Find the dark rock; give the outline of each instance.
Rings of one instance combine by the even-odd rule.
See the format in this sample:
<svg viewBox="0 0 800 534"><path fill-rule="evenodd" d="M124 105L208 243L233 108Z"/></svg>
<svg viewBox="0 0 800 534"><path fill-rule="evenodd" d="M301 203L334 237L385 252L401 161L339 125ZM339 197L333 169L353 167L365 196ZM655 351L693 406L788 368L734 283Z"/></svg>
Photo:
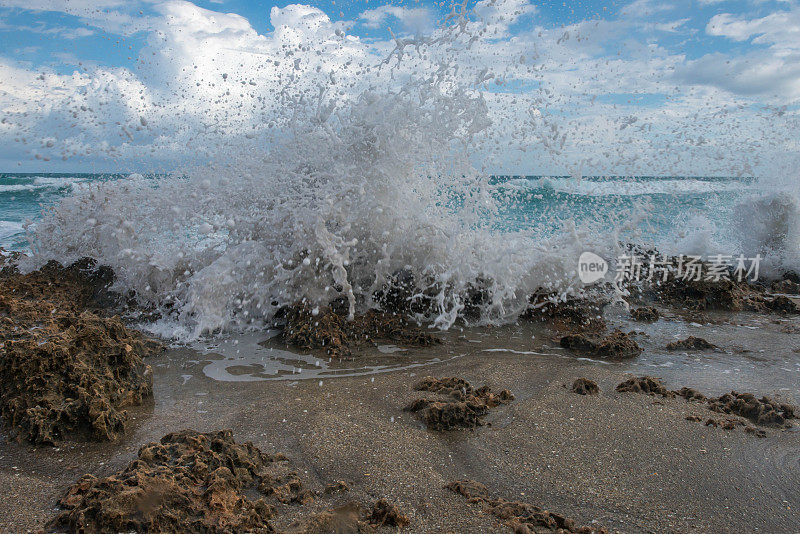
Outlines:
<svg viewBox="0 0 800 534"><path fill-rule="evenodd" d="M644 376L629 379L619 384L616 389L619 392L630 392L661 396L669 398L679 396L689 401L706 402L709 409L714 412L742 417L757 425L780 428L788 428L792 426L791 420L796 419L795 408L787 404L781 403L765 396L758 399L754 394L732 392L716 398L707 398L699 392L691 388L684 387L677 391L668 390L657 377ZM711 418L706 421L707 426L721 427L725 429L732 429L738 426L746 426L741 420L728 418L721 420ZM693 415L685 417L688 421L701 421L699 417ZM749 433L758 434L753 430L748 430Z"/></svg>
<svg viewBox="0 0 800 534"><path fill-rule="evenodd" d="M582 334L571 334L564 336L560 339L560 345L565 348L578 352L587 353L596 357L612 359L619 359L635 357L641 353L642 349L630 335L618 330L616 330L600 339L589 337Z"/></svg>
<svg viewBox="0 0 800 534"><path fill-rule="evenodd" d="M403 269L397 271L390 276L387 282L374 296L375 301L377 302L381 309L387 312L405 315L413 312L414 302L413 297L417 293L414 275L410 270Z"/></svg>
<svg viewBox="0 0 800 534"><path fill-rule="evenodd" d="M643 377L631 378L621 383L616 387L616 391L621 392L628 392L645 394L650 395L660 395L664 397L671 398L675 397L675 392L668 390L661 382L659 378L648 376L641 376Z"/></svg>
<svg viewBox="0 0 800 534"><path fill-rule="evenodd" d="M489 497L489 493L485 486L477 482L469 480L460 480L447 485L446 488L468 498L470 503L485 505L484 512L497 518L511 528L517 534L551 532L561 534L575 533L584 534L608 534L608 530L601 527L577 526L574 520L542 509L533 505L517 501L509 501L501 498L493 499Z"/></svg>
<svg viewBox="0 0 800 534"><path fill-rule="evenodd" d="M765 431L751 426L747 426L746 428L745 426L745 432L753 435L760 438L765 438L767 435Z"/></svg>
<svg viewBox="0 0 800 534"><path fill-rule="evenodd" d="M800 274L794 271L790 270L784 273L782 277L784 281L787 281L792 282L796 284L800 284Z"/></svg>
<svg viewBox="0 0 800 534"><path fill-rule="evenodd" d="M683 387L676 392L678 396L682 396L685 400L690 401L705 402L707 398L703 394L693 388Z"/></svg>
<svg viewBox="0 0 800 534"><path fill-rule="evenodd" d="M340 480L327 485L324 489L324 494L330 494L341 493L349 491L349 486L345 482Z"/></svg>
<svg viewBox="0 0 800 534"><path fill-rule="evenodd" d="M666 349L670 351L683 350L706 350L715 349L718 347L702 338L691 336L683 340L671 342L666 345Z"/></svg>
<svg viewBox="0 0 800 534"><path fill-rule="evenodd" d="M357 316L352 320L348 320L345 312L329 308L320 309L316 316L308 306L298 305L285 311L286 325L283 332L284 340L289 344L306 350L319 349L324 350L331 356L337 358L348 358L351 354L351 349L369 342L381 340L417 346L424 346L440 343L439 339L412 324L403 316L372 310Z"/></svg>
<svg viewBox="0 0 800 534"><path fill-rule="evenodd" d="M658 310L654 307L648 306L636 308L631 310L631 316L634 320L642 322L656 322L659 318L659 314Z"/></svg>
<svg viewBox="0 0 800 534"><path fill-rule="evenodd" d="M598 395L600 391L599 387L596 382L585 378L577 378L573 383L572 387L572 391L578 394L583 395Z"/></svg>
<svg viewBox="0 0 800 534"><path fill-rule="evenodd" d="M391 504L385 499L380 499L372 506L367 519L370 524L377 527L384 526L390 526L400 528L407 526L410 522L409 518L405 515L395 506Z"/></svg>
<svg viewBox="0 0 800 534"><path fill-rule="evenodd" d="M446 488L467 498L479 500L484 499L488 499L489 493L486 486L476 481L466 479L452 482L447 485Z"/></svg>
<svg viewBox="0 0 800 534"><path fill-rule="evenodd" d="M764 297L758 287L731 279L722 279L718 281L708 280L687 280L680 278L671 278L662 284L658 289L658 294L660 299L672 305L697 310L716 310L739 311L744 310L759 311L764 309Z"/></svg>
<svg viewBox="0 0 800 534"><path fill-rule="evenodd" d="M415 386L415 390L436 393L444 398L438 399L424 398L415 400L404 408L405 411L418 413L429 429L436 430L448 430L458 428L475 428L483 425L482 418L492 408L509 403L515 399L509 390L503 390L498 393L492 392L488 386L475 389L463 379L452 377L437 379L433 377L426 377Z"/></svg>
<svg viewBox="0 0 800 534"><path fill-rule="evenodd" d="M759 399L754 395L749 393L738 393L734 391L721 397L709 399L709 409L716 412L735 415L743 417L758 425L772 427L792 427L791 420L796 418L794 408L786 404L779 403L766 396Z"/></svg>
<svg viewBox="0 0 800 534"><path fill-rule="evenodd" d="M785 314L796 314L800 313L800 306L791 298L784 296L777 296L772 299L765 302L767 308L772 311Z"/></svg>
<svg viewBox="0 0 800 534"><path fill-rule="evenodd" d="M214 533L223 534L242 532L266 533L274 531L269 521L275 514L274 508L267 500L276 493L274 489L285 481L283 458L267 456L250 443L236 444L229 430L207 433L186 430L166 435L159 443L150 443L139 450L138 457L119 473L102 478L86 475L69 489L59 503L63 511L46 525L47 532L79 532L87 534L111 532Z"/></svg>
<svg viewBox="0 0 800 534"><path fill-rule="evenodd" d="M91 263L85 262L64 268L52 261L41 270L26 275L14 274L0 279L0 343L4 349L0 362L0 413L10 428L11 435L38 444L53 444L68 437L113 441L124 431L127 415L124 408L141 404L152 395L152 370L142 359L162 349L160 345L127 328L118 317L103 317L89 310L104 306L110 297L106 291L113 278L108 270L90 271Z"/></svg>
<svg viewBox="0 0 800 534"><path fill-rule="evenodd" d="M583 331L602 331L607 327L602 315L604 302L600 303L583 299L571 299L564 301L556 301L552 296L544 295L533 295L530 307L525 315L528 319L551 322L556 329L563 330L571 330L579 328Z"/></svg>
<svg viewBox="0 0 800 534"><path fill-rule="evenodd" d="M361 519L362 509L355 503L351 502L322 512L312 514L291 524L288 528L282 530L283 534L358 534L374 532L374 528Z"/></svg>
<svg viewBox="0 0 800 534"><path fill-rule="evenodd" d="M771 284L770 288L772 292L777 293L796 295L800 294L800 283L790 280L779 280L781 281L776 281Z"/></svg>
<svg viewBox="0 0 800 534"><path fill-rule="evenodd" d="M597 350L598 344L595 340L582 334L569 334L562 337L559 342L561 347L578 352L594 353Z"/></svg>
<svg viewBox="0 0 800 534"><path fill-rule="evenodd" d="M726 430L732 430L739 426L746 426L745 423L737 419L729 419L717 420L710 417L705 423L706 426L719 427Z"/></svg>

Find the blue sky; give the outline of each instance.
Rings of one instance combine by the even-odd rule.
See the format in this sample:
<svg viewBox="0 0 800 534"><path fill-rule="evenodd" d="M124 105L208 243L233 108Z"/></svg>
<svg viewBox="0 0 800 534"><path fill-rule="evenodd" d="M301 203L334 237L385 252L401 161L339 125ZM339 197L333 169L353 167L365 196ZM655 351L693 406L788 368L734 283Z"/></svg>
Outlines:
<svg viewBox="0 0 800 534"><path fill-rule="evenodd" d="M482 87L498 128L496 138L529 129L533 123L514 123L522 111L537 107L534 123L566 133L568 141L555 152L544 134L527 136L522 152L511 149L493 155L493 170L511 172L626 172L654 170L692 173L723 172L719 162L729 154L737 154L736 170L743 172L780 163L781 170L797 161L797 105L800 100L800 8L796 0L586 1L483 0L466 4L471 19L484 25L479 47L452 60L463 63L465 72L489 72ZM288 76L236 61L245 53L271 65L286 42L305 42L309 77L314 65L355 76L341 54L376 64L394 48L393 38L435 34L452 7L448 2L379 2L331 0L297 5L239 0L0 0L0 162L1 170L164 170L210 152L196 149L215 142L208 131L192 137L193 121L184 119L191 109L221 121L215 132L229 137L242 128L242 100L196 92L200 83L179 85L188 69L203 85L215 86L221 74L246 77L259 72L246 99L262 103ZM105 107L102 113L88 105L94 101ZM685 146L692 157L676 157ZM740 156L744 146L753 153Z"/></svg>
<svg viewBox="0 0 800 534"><path fill-rule="evenodd" d="M71 72L77 60L107 66L135 67L135 59L148 39L146 24L127 23L128 17L142 20L159 15L155 8L157 2L124 2L116 0L85 1L35 0L31 2L19 0L0 0L0 40L3 55L34 67L46 66L61 72ZM636 9L652 24L672 24L678 22L674 31L661 31L657 36L659 44L680 50L692 59L711 53L744 53L749 49L767 48L769 44L710 35L705 30L712 16L723 14L732 14L747 19L757 19L772 14L796 9L790 1L714 0L672 2L653 2ZM519 21L515 29L522 30L528 23L553 28L594 19L619 20L631 7L631 3L595 1L575 2L547 0L534 3L538 11ZM379 28L371 28L358 18L360 14L387 4L383 2L330 0L308 3L322 10L334 20L355 21L351 33L366 38L387 38L387 27L403 30L409 30L397 17L388 16ZM260 34L274 30L268 19L272 6L285 7L286 3L262 2L239 0L199 0L193 3L209 10L243 15ZM391 4L406 9L425 9L430 15L431 24L438 22L449 10L443 2L404 2ZM120 14L115 21L112 13Z"/></svg>

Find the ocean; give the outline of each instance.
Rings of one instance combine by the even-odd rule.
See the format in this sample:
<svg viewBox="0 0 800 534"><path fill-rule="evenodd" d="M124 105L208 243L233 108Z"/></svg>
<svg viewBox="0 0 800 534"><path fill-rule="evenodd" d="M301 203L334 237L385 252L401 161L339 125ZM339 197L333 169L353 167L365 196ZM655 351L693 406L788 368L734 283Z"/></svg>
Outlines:
<svg viewBox="0 0 800 534"><path fill-rule="evenodd" d="M577 227L600 227L610 231L645 205L649 213L638 224L637 228L648 236L648 241L657 241L663 246L676 237L676 226L690 227L693 220L700 216L709 217L715 229L724 227L731 210L742 196L754 191L752 178L699 177L597 177L493 176L490 180L500 201L499 212L491 222L496 228L510 230L529 230L542 237L549 237L561 230L565 221L573 221ZM30 246L24 226L29 223L35 225L44 211L80 188L103 182L128 179L132 174L60 173L0 173L0 246L8 250L28 251ZM148 174L147 179L157 182L160 176Z"/></svg>
<svg viewBox="0 0 800 534"><path fill-rule="evenodd" d="M337 144L330 144L330 160L318 149L319 163L298 167L287 157L266 164L259 159L236 166L200 168L173 175L107 174L0 174L1 246L30 253L31 269L52 258L67 264L88 255L115 269L118 291L134 291L140 303L165 310L162 321L148 327L161 336L189 342L213 332L254 330L269 325L280 308L304 300L321 307L338 298L346 298L351 315L370 303L378 290L400 271L413 280L420 294L435 295L436 305L420 320L440 329L449 329L462 314L477 284L488 287L473 324L504 324L515 319L527 308L529 295L544 288L563 297L583 292L584 284L576 272L580 255L589 251L607 261L612 275L626 245L657 250L666 255L692 254L709 260L714 256L761 255L760 275L777 277L787 270L798 270L799 207L795 196L785 192L765 194L760 183L752 179L704 177L594 177L490 176L421 172L414 153L393 153L389 161L381 161L382 155L369 151L359 173L353 175Z"/></svg>

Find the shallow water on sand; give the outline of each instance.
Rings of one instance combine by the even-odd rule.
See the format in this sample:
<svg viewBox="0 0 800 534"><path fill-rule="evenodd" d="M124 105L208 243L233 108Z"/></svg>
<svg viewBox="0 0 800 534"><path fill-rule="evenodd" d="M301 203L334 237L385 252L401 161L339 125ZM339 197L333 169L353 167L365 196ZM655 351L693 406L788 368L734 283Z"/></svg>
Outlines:
<svg viewBox="0 0 800 534"><path fill-rule="evenodd" d="M797 319L771 315L718 313L704 316L707 322L700 323L663 309L662 319L652 324L630 321L624 309L609 308L605 313L609 327L636 332L635 338L645 351L638 357L620 362L587 358L564 349L558 345L558 334L541 325L527 322L492 328L454 329L436 334L444 341L440 346L417 348L377 343L360 349L354 360L333 361L323 353L308 353L289 348L279 339L278 331L233 336L209 342L199 342L192 345L202 366L197 368L207 377L221 382L243 382L273 380L319 380L409 370L426 367L433 373L437 364L467 355L491 358L500 354L510 354L529 360L532 365L546 364L546 360L571 360L591 366L602 366L637 375L647 374L661 377L670 388L689 386L715 396L732 390L800 399L800 323ZM665 344L690 336L702 337L718 346L718 350L696 351L666 351Z"/></svg>
<svg viewBox="0 0 800 534"><path fill-rule="evenodd" d="M450 354L441 357L420 351L387 344L377 344L362 351L356 360L335 361L323 354L306 354L290 350L277 339L278 331L270 331L265 334L249 334L226 338L210 343L196 343L191 346L204 354L208 361L201 371L205 376L214 380L226 382L246 382L268 380L305 380L377 374L418 368L457 358L464 354Z"/></svg>

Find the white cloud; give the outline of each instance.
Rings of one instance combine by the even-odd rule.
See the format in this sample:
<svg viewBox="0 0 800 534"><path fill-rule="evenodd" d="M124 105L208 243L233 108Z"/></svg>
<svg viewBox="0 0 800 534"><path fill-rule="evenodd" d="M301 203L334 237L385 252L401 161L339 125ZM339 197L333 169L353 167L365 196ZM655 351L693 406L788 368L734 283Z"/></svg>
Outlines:
<svg viewBox="0 0 800 534"><path fill-rule="evenodd" d="M0 0L0 7L9 8L15 8L30 11L34 11L64 13L76 17L83 23L110 33L118 35L132 35L150 28L150 17L141 16L138 12L150 3L144 0L8 0Z"/></svg>
<svg viewBox="0 0 800 534"><path fill-rule="evenodd" d="M524 17L534 14L537 11L535 5L531 4L529 0L479 0L474 7L475 11L485 26L484 31L489 38L500 38L507 37L509 28L518 22Z"/></svg>
<svg viewBox="0 0 800 534"><path fill-rule="evenodd" d="M662 12L670 11L674 9L674 5L658 0L635 0L620 10L620 14L624 17L631 18L646 18Z"/></svg>
<svg viewBox="0 0 800 534"><path fill-rule="evenodd" d="M705 31L710 35L724 37L740 42L752 39L753 43L767 45L780 49L800 49L800 7L793 10L777 12L760 18L750 19L735 16L727 13L714 16L709 22Z"/></svg>
<svg viewBox="0 0 800 534"><path fill-rule="evenodd" d="M317 7L295 4L270 9L269 17L274 30L261 34L242 16L204 9L184 0L171 0L156 6L156 15L145 18L149 45L140 52L136 70L90 66L87 62L71 76L24 67L0 57L0 79L14 81L0 98L0 145L22 147L22 157L104 159L116 166L135 161L150 161L170 169L180 162L219 158L230 147L259 148L298 101L314 101L325 87L324 105L314 112L323 120L364 90L389 91L412 75L440 77L440 59L459 71L447 74L446 81L476 82L488 91L485 96L495 122L486 147L498 167L530 173L533 166L553 172L621 173L700 171L692 166L741 168L748 141L769 135L784 141L791 136L774 124L771 132L738 128L741 123L761 124L750 108L754 103L783 105L800 98L798 57L778 47L773 36L768 48L742 56L711 56L690 61L680 53L658 46L657 32L683 30L683 20L658 24L634 16L636 10L617 20L591 20L553 29L534 25L535 7L525 0L480 1L460 46L445 50L424 40L400 39L410 49L399 66L382 64L396 44L393 40L362 40L348 32L348 21L335 21ZM367 25L417 20L414 10L393 10L386 6L362 13L358 20ZM736 19L720 19L725 35L764 38L777 35L778 25L761 23L740 28ZM58 131L58 141L51 147L41 141ZM434 41L449 30L432 29ZM650 3L635 2L636 9L649 10ZM639 119L623 130L627 116Z"/></svg>
<svg viewBox="0 0 800 534"><path fill-rule="evenodd" d="M393 19L399 22L406 31L413 33L425 33L430 31L434 28L435 20L434 15L428 8L410 8L392 5L385 5L373 9L367 10L361 13L358 18L365 27L374 29L382 26Z"/></svg>

